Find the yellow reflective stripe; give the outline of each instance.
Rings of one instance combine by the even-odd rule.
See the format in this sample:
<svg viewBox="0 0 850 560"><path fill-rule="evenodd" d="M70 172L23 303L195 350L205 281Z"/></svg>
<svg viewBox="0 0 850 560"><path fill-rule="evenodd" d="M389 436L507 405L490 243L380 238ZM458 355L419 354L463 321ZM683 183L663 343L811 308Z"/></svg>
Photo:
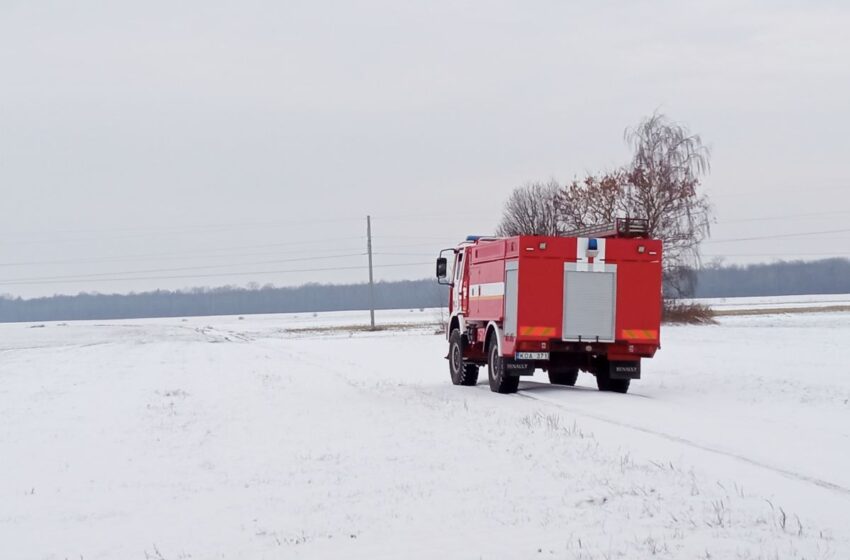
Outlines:
<svg viewBox="0 0 850 560"><path fill-rule="evenodd" d="M658 336L658 330L642 329L624 329L622 332L622 338L626 339L637 340L657 340Z"/></svg>
<svg viewBox="0 0 850 560"><path fill-rule="evenodd" d="M531 327L525 326L519 329L520 334L524 336L555 336L555 327L543 327L535 326Z"/></svg>

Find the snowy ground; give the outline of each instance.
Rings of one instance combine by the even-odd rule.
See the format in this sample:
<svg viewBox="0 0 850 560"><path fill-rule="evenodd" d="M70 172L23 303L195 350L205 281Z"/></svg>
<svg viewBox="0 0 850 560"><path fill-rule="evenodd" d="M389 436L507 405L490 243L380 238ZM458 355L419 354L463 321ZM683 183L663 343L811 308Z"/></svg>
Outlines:
<svg viewBox="0 0 850 560"><path fill-rule="evenodd" d="M483 371L478 388L453 387L448 380L445 338L433 333L439 310L379 312L378 322L403 325L378 333L349 331L341 326L369 320L363 313L229 317L0 325L0 557L17 559L396 558L850 558L850 312L726 317L716 326L664 328L663 348L628 395L598 393L590 375L582 374L577 388L551 387L542 376L522 383L516 396L489 393Z"/></svg>
<svg viewBox="0 0 850 560"><path fill-rule="evenodd" d="M719 312L738 310L781 309L783 308L792 309L846 306L850 306L850 294L827 294L823 295L802 295L780 296L720 298L704 298L691 300L706 304Z"/></svg>

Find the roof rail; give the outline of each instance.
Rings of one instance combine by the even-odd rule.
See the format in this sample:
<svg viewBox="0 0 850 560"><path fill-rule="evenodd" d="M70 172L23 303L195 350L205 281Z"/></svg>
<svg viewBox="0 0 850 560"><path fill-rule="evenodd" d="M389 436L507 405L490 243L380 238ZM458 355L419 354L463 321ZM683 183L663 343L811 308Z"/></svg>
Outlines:
<svg viewBox="0 0 850 560"><path fill-rule="evenodd" d="M607 224L589 226L566 232L562 235L566 237L596 237L600 238L613 237L623 237L627 238L646 237L648 230L648 220L640 218L616 218L614 222Z"/></svg>

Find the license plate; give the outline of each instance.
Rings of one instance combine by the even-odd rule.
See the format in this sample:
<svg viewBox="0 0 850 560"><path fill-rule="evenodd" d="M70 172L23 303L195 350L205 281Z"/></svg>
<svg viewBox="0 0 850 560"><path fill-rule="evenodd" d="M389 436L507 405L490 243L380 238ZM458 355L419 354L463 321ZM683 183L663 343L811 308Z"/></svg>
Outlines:
<svg viewBox="0 0 850 560"><path fill-rule="evenodd" d="M549 352L518 352L514 355L516 360L549 360Z"/></svg>

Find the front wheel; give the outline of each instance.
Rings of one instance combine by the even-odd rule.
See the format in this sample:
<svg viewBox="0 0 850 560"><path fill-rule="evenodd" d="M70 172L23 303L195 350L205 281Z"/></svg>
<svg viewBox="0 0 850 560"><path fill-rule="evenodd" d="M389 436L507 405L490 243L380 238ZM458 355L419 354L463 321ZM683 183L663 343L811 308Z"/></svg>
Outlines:
<svg viewBox="0 0 850 560"><path fill-rule="evenodd" d="M454 385L473 386L477 383L479 371L477 365L465 363L463 359L464 347L464 340L458 329L454 329L450 336L449 343L450 347L448 356L449 360L451 380Z"/></svg>
<svg viewBox="0 0 850 560"><path fill-rule="evenodd" d="M504 394L515 393L518 389L519 381L519 377L507 375L504 365L504 361L499 353L497 341L493 335L490 340L488 360L488 369L489 383L491 391Z"/></svg>

